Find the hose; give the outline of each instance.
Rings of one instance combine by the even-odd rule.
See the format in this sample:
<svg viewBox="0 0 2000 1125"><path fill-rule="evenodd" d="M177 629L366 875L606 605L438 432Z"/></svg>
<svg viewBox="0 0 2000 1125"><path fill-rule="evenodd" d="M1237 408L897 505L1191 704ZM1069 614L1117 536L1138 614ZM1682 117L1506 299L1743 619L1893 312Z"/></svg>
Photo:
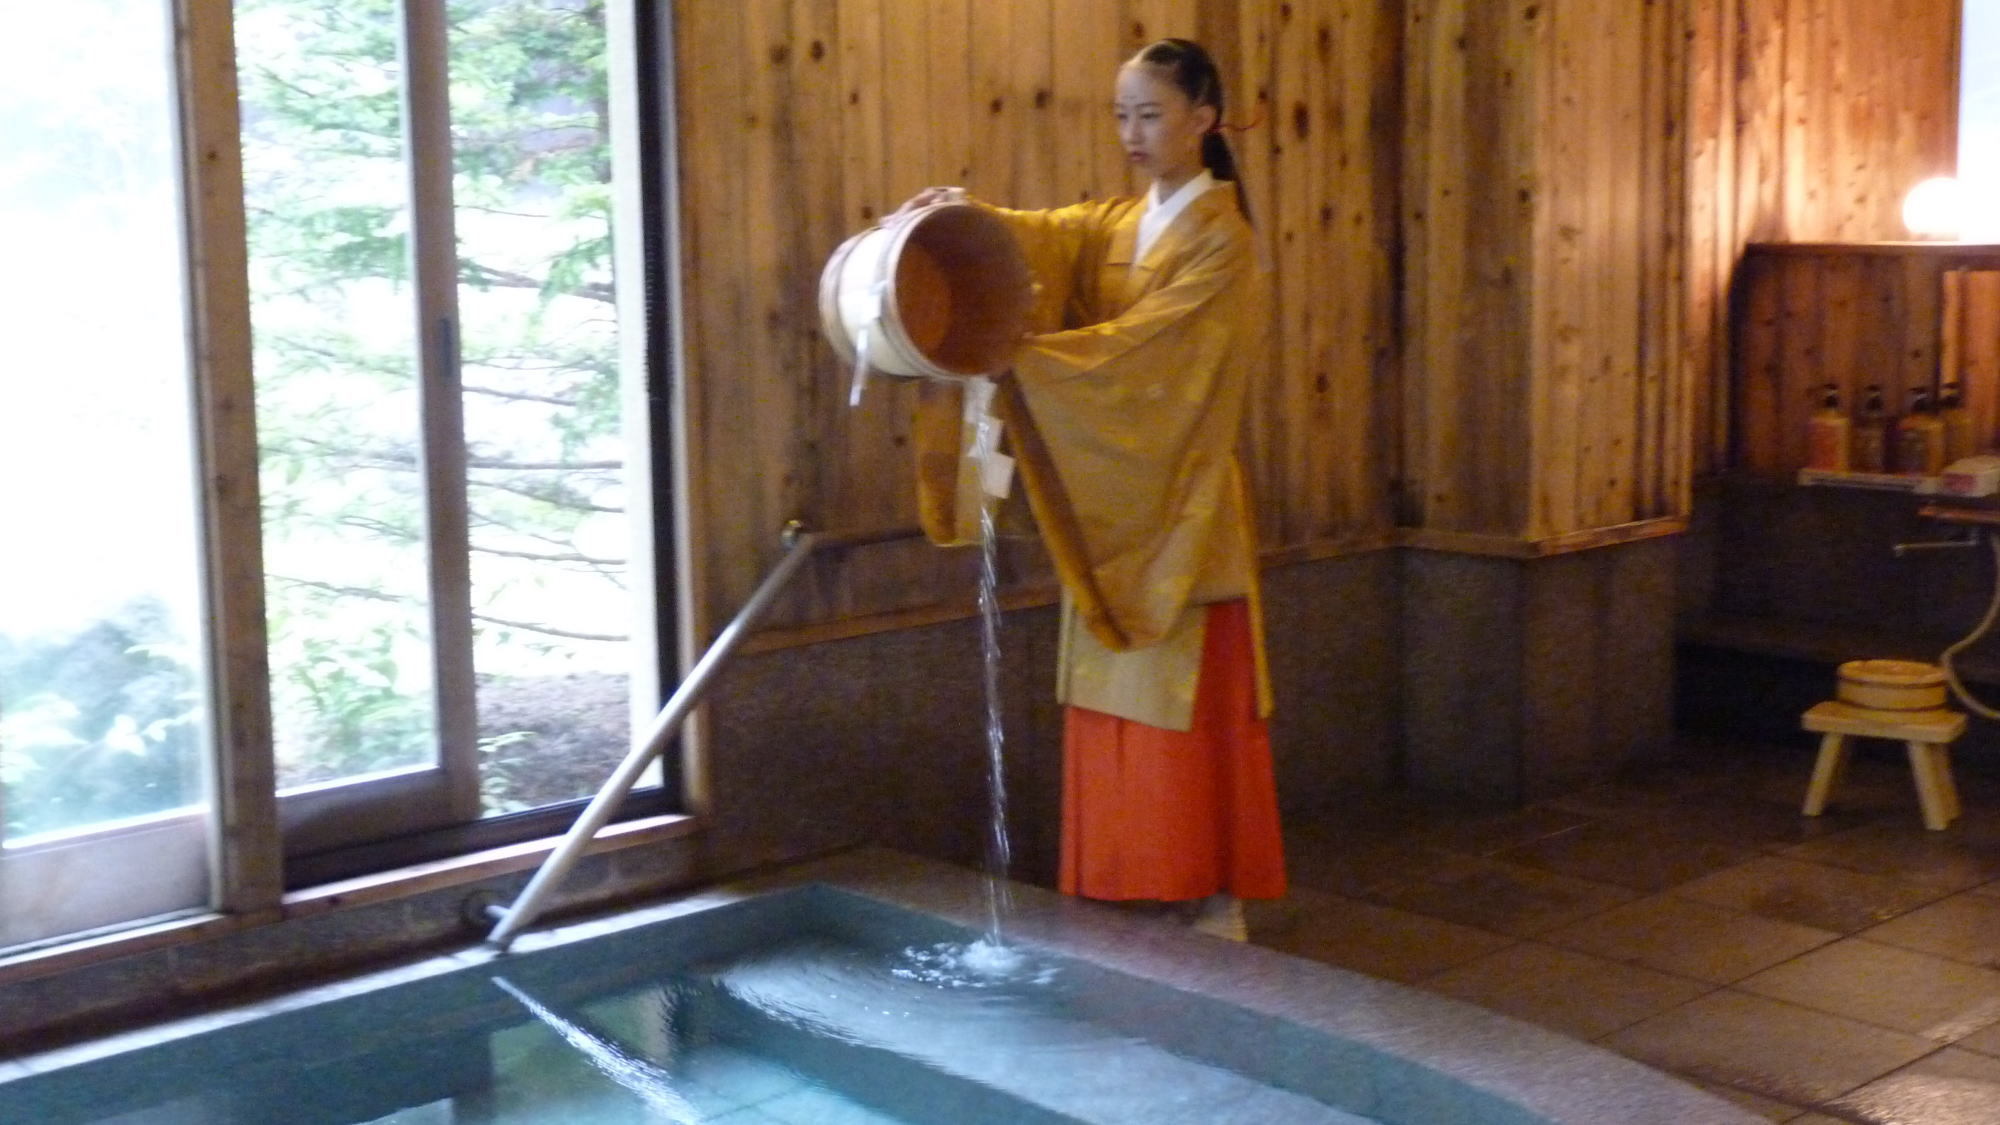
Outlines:
<svg viewBox="0 0 2000 1125"><path fill-rule="evenodd" d="M2000 538L1989 530L1983 536L1992 550L1995 576L1994 591L1984 616L1972 632L1944 650L1939 659L1940 666L1954 695L1972 712L1989 719L2000 720L2000 711L1986 705L1972 696L1953 667L1953 657L1981 640L1991 629L2000 615Z"/></svg>

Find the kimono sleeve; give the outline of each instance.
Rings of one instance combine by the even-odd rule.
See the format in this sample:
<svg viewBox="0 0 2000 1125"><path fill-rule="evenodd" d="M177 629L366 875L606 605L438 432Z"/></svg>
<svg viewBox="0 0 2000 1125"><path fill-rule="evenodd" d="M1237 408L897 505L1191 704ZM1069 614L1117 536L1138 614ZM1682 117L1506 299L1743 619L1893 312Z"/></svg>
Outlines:
<svg viewBox="0 0 2000 1125"><path fill-rule="evenodd" d="M920 524L931 542L944 547L977 541L980 495L964 457L963 388L954 383L926 382L918 391L912 430ZM1036 284L1036 298L1030 317L1030 332L1058 330L1078 289L1079 271L1094 263L1093 246L1101 242L1120 202L1087 202L1050 210L1012 210L973 199L967 200L1002 219L1021 246Z"/></svg>
<svg viewBox="0 0 2000 1125"><path fill-rule="evenodd" d="M1222 490L1228 481L1246 384L1243 325L1256 289L1254 263L1246 240L1218 236L1189 249L1170 281L1103 323L1031 337L1015 355L1014 395L1005 396L1023 478L1055 563L1092 633L1116 651L1155 643L1170 630L1222 540L1237 533L1228 523L1237 506Z"/></svg>

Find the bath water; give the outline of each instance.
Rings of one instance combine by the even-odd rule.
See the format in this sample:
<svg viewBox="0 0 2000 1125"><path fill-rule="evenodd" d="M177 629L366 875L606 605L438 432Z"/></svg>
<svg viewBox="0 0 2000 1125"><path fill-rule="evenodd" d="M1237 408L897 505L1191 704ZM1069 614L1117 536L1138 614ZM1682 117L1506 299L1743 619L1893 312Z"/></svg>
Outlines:
<svg viewBox="0 0 2000 1125"><path fill-rule="evenodd" d="M1305 1050L1338 1052L1338 1041L1101 966L1037 953L1032 960L962 928L815 884L781 894L745 899L575 944L342 995L0 1083L0 1121L54 1125L668 1125L1157 1125L1162 1122L1258 1121L1259 1125L1362 1125L1367 1121L1308 1091L1328 1083L1304 1071L1280 1082L1262 1067ZM938 945L898 958L899 936L916 932ZM957 894L978 894L970 874L956 874ZM1529 1117L1471 1116L1465 1120L1523 1122Z"/></svg>
<svg viewBox="0 0 2000 1125"><path fill-rule="evenodd" d="M585 1058L598 1073L639 1098L643 1103L675 1125L693 1125L703 1119L704 1113L690 1102L676 1087L673 1077L661 1066L628 1052L616 1044L561 1016L504 978L492 977L493 983L511 996Z"/></svg>

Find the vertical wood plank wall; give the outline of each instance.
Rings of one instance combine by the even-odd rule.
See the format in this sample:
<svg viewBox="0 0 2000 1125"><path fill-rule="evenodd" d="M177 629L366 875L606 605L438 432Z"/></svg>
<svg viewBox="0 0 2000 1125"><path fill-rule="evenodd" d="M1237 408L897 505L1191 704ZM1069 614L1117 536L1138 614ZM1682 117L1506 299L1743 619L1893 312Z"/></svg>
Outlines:
<svg viewBox="0 0 2000 1125"><path fill-rule="evenodd" d="M1507 534L1523 524L1529 465L1524 418L1533 352L1524 334L1531 291L1542 270L1525 218L1535 208L1534 117L1541 111L1540 68L1547 62L1539 41L1546 25L1537 6L1500 5L1474 0L1411 0L1406 9L1407 121L1403 196L1408 363L1405 372L1403 523L1434 530Z"/></svg>
<svg viewBox="0 0 2000 1125"><path fill-rule="evenodd" d="M1949 172L1955 161L1960 0L1698 0L1692 6L1688 45L1685 325L1681 361L1692 393L1693 467L1700 474L1729 468L1731 415L1728 315L1730 285L1747 242L1888 241L1908 237L1899 219L1902 196L1918 180Z"/></svg>
<svg viewBox="0 0 2000 1125"><path fill-rule="evenodd" d="M1685 47L1689 5L1666 0L1563 0L1553 3L1496 4L1485 0L1409 0L1405 35L1408 121L1403 207L1409 364L1404 369L1405 524L1431 532L1535 541L1687 513L1685 416L1689 374L1679 362L1684 188Z"/></svg>
<svg viewBox="0 0 2000 1125"><path fill-rule="evenodd" d="M1400 23L1397 4L1365 0L742 0L679 0L675 6L681 123L689 469L682 499L696 558L698 632L708 632L734 612L779 553L778 528L793 516L839 532L875 533L915 526L906 422L912 387L877 379L857 411L846 406L848 376L821 340L816 295L820 268L837 244L925 185L957 183L992 201L1037 208L1132 190L1108 107L1117 64L1140 44L1170 34L1204 39L1230 80L1230 120L1262 123L1234 137L1275 285L1278 324L1246 437L1266 549L1324 553L1388 541L1398 371L1396 257ZM773 619L781 627L971 601L968 559L904 540L822 552ZM1009 551L1010 585L1025 590L1050 582L1037 551Z"/></svg>
<svg viewBox="0 0 2000 1125"><path fill-rule="evenodd" d="M1246 433L1265 550L1309 558L1430 533L1503 544L1560 538L1688 512L1691 477L1725 468L1729 454L1729 291L1747 241L1897 238L1897 206L1908 183L1950 167L1959 0L747 0L676 0L683 203L688 477L681 497L690 525L698 634L727 619L778 554L777 528L794 515L835 531L874 532L912 526L905 385L877 380L860 411L846 407L847 376L820 340L815 295L819 269L836 244L927 183L961 183L989 199L1032 208L1130 189L1107 108L1115 64L1138 44L1169 33L1202 38L1230 76L1233 120L1262 119L1236 141L1274 285L1276 331ZM776 615L777 625L807 625L970 601L965 559L915 542L892 542L824 553ZM1049 582L1035 550L1008 552L1009 585L1022 592Z"/></svg>

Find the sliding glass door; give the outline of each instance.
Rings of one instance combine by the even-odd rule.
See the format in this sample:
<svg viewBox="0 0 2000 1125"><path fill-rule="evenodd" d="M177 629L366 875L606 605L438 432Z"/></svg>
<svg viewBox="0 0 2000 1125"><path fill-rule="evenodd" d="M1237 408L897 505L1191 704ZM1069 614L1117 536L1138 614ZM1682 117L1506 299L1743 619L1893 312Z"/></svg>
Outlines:
<svg viewBox="0 0 2000 1125"><path fill-rule="evenodd" d="M633 596L628 466L638 427L622 417L623 386L614 277L613 99L608 95L606 6L582 0L239 0L237 22L262 474L276 757L290 847L304 851L586 797L627 748L634 650L652 641Z"/></svg>
<svg viewBox="0 0 2000 1125"><path fill-rule="evenodd" d="M9 327L0 377L0 477L6 533L0 540L0 947L207 904L211 896L207 824L210 736L187 327L189 269L184 251L170 12L156 0L77 0L13 13L0 57L0 210L8 216L8 266L0 275L0 304Z"/></svg>

